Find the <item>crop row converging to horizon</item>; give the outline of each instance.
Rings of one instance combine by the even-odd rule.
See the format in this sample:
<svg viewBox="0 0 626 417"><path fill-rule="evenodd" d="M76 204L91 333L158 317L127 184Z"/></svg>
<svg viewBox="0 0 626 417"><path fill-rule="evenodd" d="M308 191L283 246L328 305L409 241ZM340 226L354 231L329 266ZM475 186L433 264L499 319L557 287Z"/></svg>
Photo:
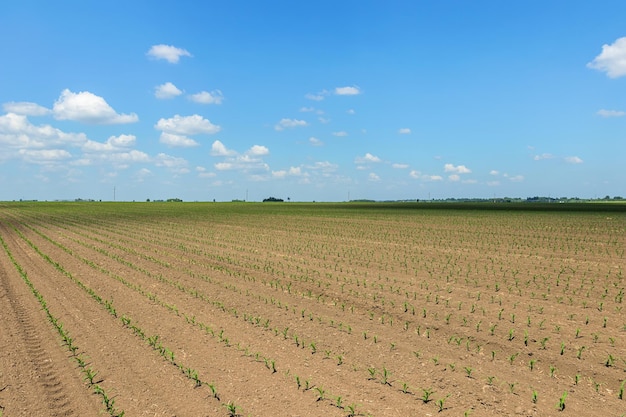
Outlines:
<svg viewBox="0 0 626 417"><path fill-rule="evenodd" d="M58 325L67 307L56 299L55 290L84 295L80 307L109 317L115 332L128 333L162 371L182 374L189 382L189 390L203 390L224 415L267 415L269 389L278 394L285 411L297 408L334 415L402 415L412 412L494 415L521 407L543 414L568 410L583 412L595 402L617 409L623 406L626 364L626 323L623 314L626 219L624 211L535 210L425 209L421 207L373 204L283 204L9 203L0 205L0 228L4 250L44 308L80 371L75 376L101 397L111 416L130 412L143 400L126 396L123 387L111 383L111 363L96 360L95 352L81 351L82 346L94 346L99 333L75 334L70 324ZM46 277L27 272L29 259L50 274ZM20 258L16 244L32 254ZM89 367L84 358L94 356Z"/></svg>

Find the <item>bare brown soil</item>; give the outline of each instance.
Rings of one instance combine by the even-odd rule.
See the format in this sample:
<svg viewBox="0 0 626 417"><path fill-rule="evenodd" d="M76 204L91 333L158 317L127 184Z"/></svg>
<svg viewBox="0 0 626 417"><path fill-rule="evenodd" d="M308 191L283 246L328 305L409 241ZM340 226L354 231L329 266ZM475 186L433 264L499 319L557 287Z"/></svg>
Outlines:
<svg viewBox="0 0 626 417"><path fill-rule="evenodd" d="M626 399L620 398L626 376L626 320L623 310L626 221L625 214L443 211L337 210L294 205L290 209L251 205L104 205L6 205L0 207L0 353L0 416L86 416L111 415L140 416L403 416L426 415L620 416L626 413ZM22 270L78 348L72 352L51 323L16 265ZM75 356L82 355L97 374L91 384ZM102 389L115 403L108 409L96 388Z"/></svg>

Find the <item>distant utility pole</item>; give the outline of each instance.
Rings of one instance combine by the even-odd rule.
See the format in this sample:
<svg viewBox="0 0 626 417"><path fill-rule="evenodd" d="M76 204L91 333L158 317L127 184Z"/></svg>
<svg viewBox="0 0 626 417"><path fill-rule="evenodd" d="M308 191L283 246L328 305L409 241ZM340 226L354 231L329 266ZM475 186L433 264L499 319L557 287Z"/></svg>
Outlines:
<svg viewBox="0 0 626 417"><path fill-rule="evenodd" d="M114 185L113 190L113 201L116 201L116 188Z"/></svg>
<svg viewBox="0 0 626 417"><path fill-rule="evenodd" d="M245 200L247 203L248 199L248 189L246 189L246 198Z"/></svg>

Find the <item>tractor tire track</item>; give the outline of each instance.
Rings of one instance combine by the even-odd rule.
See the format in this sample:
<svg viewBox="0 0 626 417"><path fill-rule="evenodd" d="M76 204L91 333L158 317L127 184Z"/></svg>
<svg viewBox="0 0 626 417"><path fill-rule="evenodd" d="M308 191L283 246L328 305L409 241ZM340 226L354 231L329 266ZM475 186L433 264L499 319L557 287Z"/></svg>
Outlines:
<svg viewBox="0 0 626 417"><path fill-rule="evenodd" d="M79 380L78 370L73 370L71 364L60 345L51 327L46 323L40 308L21 282L21 278L13 269L10 261L2 250L0 266L0 310L2 318L2 351L8 354L2 356L2 367L7 373L0 375L2 386L6 387L3 393L7 398L5 406L0 398L0 404L9 415L44 415L69 417L87 415L98 415L100 407ZM67 382L62 376L72 372L76 375L75 380Z"/></svg>

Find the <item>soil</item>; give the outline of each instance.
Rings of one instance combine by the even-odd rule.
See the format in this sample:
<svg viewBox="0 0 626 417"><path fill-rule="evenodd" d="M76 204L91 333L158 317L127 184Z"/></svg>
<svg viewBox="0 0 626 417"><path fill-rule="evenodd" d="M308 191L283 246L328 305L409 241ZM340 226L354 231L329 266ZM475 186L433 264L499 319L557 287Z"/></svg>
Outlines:
<svg viewBox="0 0 626 417"><path fill-rule="evenodd" d="M102 415L149 416L325 416L502 415L538 416L559 415L618 416L626 413L626 400L618 398L626 375L626 321L623 314L626 220L625 214L507 212L334 210L330 208L268 209L264 206L212 205L170 208L159 204L89 205L0 205L0 236L5 245L0 254L0 416L98 416ZM15 265L19 266L78 348L73 352L68 348ZM97 374L91 384L75 358L80 354ZM115 402L108 410L96 386Z"/></svg>

